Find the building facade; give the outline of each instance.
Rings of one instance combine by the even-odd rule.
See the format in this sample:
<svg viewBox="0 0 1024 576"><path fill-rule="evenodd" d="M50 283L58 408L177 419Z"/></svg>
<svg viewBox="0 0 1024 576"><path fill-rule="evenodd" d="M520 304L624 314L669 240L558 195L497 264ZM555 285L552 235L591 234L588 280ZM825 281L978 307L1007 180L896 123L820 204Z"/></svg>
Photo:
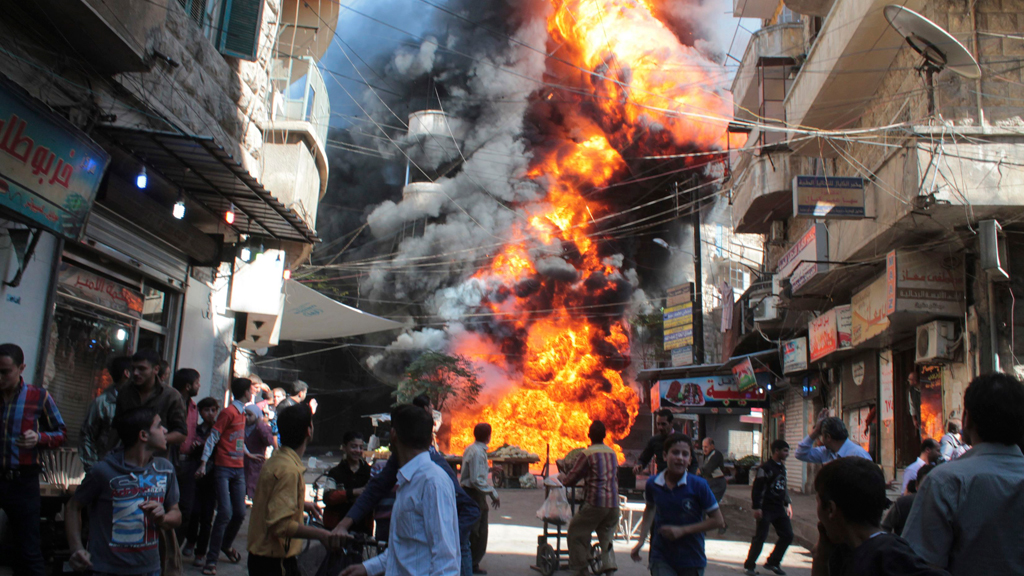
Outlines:
<svg viewBox="0 0 1024 576"><path fill-rule="evenodd" d="M5 283L0 288L0 341L19 343L27 354L26 381L45 387L56 397L74 444L88 403L110 383L105 369L111 358L145 348L155 349L174 368L195 367L202 375L203 395L223 396L232 376L249 372L245 350L273 346L280 327L286 271L305 261L316 241L316 212L328 178L324 149L330 110L317 62L329 46L337 20L337 5L322 10L289 0L74 0L26 3L9 7L0 18L0 85L3 146L0 152L0 269Z"/></svg>
<svg viewBox="0 0 1024 576"><path fill-rule="evenodd" d="M921 440L941 437L948 422L962 419L962 391L973 377L992 370L1020 373L1014 300L1020 292L1020 217L1024 203L1020 184L1024 175L1024 107L1015 95L1022 79L1013 63L1024 48L1019 8L1014 2L906 2L904 11L873 0L750 1L736 4L735 16L761 18L763 27L752 36L733 82L737 124L751 131L745 147L737 154L730 180L737 231L762 234L766 242L767 295L778 313L754 317L754 301L747 295L738 303L731 345L734 353L774 347L783 355L784 373L772 395L765 441L783 437L792 445L804 438L822 406L844 419L854 441L866 446L891 481L918 456ZM812 478L807 466L794 462L789 471L808 487ZM908 21L916 32L911 43L905 39Z"/></svg>

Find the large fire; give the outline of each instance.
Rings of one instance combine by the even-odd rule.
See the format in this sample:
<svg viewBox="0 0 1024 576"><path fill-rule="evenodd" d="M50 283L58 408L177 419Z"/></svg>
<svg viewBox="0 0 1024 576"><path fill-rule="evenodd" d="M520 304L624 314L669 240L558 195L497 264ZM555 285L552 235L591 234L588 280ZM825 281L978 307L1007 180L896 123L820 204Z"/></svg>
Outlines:
<svg viewBox="0 0 1024 576"><path fill-rule="evenodd" d="M630 156L724 149L732 101L711 89L721 81L721 69L684 43L655 15L653 0L552 0L554 10L548 20L551 53L545 79L554 88L537 94L531 113L544 118L550 130L534 149L534 158L526 177L541 183L548 191L545 200L521 208L528 215L512 233L512 239L473 277L492 295L481 304L481 311L492 313L501 329L474 329L454 335L451 351L468 357L481 372L509 380L501 389L487 388L479 404L451 414L450 451L458 453L473 441L472 429L477 422L489 422L493 429L492 445L513 444L543 456L548 445L553 459L587 443L587 429L595 418L603 421L622 461L622 452L615 443L626 437L638 414L639 397L622 376L630 357L629 326L624 316L631 283L622 270L622 258L609 249L596 232L594 222L609 210L587 194L624 176L629 165L621 151L630 150ZM538 263L547 258L563 259L562 275L538 273Z"/></svg>

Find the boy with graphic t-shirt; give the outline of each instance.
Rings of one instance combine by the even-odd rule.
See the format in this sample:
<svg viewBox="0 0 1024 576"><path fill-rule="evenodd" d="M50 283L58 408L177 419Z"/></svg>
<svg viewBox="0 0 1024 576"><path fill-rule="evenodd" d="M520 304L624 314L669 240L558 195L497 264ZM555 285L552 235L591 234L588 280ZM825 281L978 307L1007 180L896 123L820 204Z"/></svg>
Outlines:
<svg viewBox="0 0 1024 576"><path fill-rule="evenodd" d="M68 504L65 523L69 546L72 553L69 562L76 571L88 570L95 574L115 574L120 576L159 575L161 568L158 536L161 530L174 529L182 521L178 505L179 494L174 468L168 460L154 457L154 453L167 450L166 433L159 416L152 408L140 407L120 413L113 423L125 449L110 454L93 466ZM85 506L89 511L89 534L88 551L83 545L81 537L81 510Z"/></svg>
<svg viewBox="0 0 1024 576"><path fill-rule="evenodd" d="M244 429L245 425L244 408L251 398L252 381L245 378L237 378L232 381L231 390L234 399L230 406L221 411L205 444L197 478L204 477L208 460L213 457L214 467L213 471L217 497L217 512L203 573L208 576L216 574L216 568L221 550L233 564L241 560L241 554L233 548L233 542L245 518L245 487L244 460L246 453Z"/></svg>
<svg viewBox="0 0 1024 576"><path fill-rule="evenodd" d="M652 533L650 553L650 571L653 576L699 576L707 565L703 533L726 525L717 501L706 480L687 472L692 456L693 444L689 435L673 434L666 439L663 446L667 468L648 482L645 491L646 504L637 545L632 549L631 556L635 562L641 561L640 552L648 535Z"/></svg>

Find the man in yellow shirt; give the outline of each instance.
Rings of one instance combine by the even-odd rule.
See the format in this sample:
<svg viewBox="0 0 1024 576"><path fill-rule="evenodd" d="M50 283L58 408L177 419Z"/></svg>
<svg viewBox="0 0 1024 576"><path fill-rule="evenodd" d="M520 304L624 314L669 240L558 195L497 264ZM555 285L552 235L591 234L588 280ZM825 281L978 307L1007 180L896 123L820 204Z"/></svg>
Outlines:
<svg viewBox="0 0 1024 576"><path fill-rule="evenodd" d="M331 533L326 530L303 525L305 498L304 468L301 458L313 433L312 414L309 405L297 404L282 410L278 415L278 426L281 437L281 446L264 465L258 480L251 513L247 544L248 556L247 566L250 576L300 576L296 558L302 548L302 539L318 539L330 547Z"/></svg>

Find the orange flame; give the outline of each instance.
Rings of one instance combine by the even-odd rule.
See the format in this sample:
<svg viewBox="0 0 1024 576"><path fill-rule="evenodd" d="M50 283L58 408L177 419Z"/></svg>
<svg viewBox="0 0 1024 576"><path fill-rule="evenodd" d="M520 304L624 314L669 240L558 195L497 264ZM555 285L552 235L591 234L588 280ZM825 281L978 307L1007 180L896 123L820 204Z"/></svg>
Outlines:
<svg viewBox="0 0 1024 576"><path fill-rule="evenodd" d="M473 441L473 426L482 421L492 425L492 446L510 443L542 456L549 445L553 460L588 444L587 432L592 420L601 419L607 427L609 440L624 461L622 451L615 443L628 435L638 413L639 397L623 377L630 353L628 325L623 318L611 319L587 305L628 282L619 268L621 260L600 255L592 225L604 207L583 193L609 184L627 171L627 162L619 151L669 153L678 150L721 150L727 147L726 127L732 116L732 100L709 89L722 81L720 68L683 43L653 14L653 0L551 0L555 8L547 23L551 42L558 47L558 59L549 59L548 77L557 78L560 98L538 97L539 106L553 106L559 125L536 150L527 176L547 188L545 200L523 207L528 217L514 228L511 241L474 277L499 295L483 302L482 307L496 316L505 334L465 332L453 338L452 351L470 358L488 383L478 406L456 409L451 416L450 451L459 453ZM575 269L576 279L553 280L537 272L537 261L545 257L562 258Z"/></svg>

